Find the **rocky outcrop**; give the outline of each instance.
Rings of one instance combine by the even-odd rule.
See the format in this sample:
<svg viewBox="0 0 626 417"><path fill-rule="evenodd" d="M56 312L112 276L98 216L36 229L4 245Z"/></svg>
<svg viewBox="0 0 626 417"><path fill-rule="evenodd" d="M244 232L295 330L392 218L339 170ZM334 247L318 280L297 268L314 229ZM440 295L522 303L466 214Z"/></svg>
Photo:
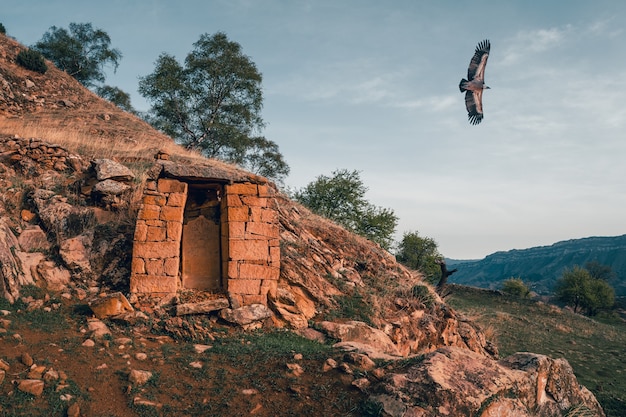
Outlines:
<svg viewBox="0 0 626 417"><path fill-rule="evenodd" d="M592 394L578 383L569 364L563 359L555 359L532 353L518 353L500 361L496 361L465 349L445 347L426 355L417 363L398 373L390 373L382 383L373 388L371 400L380 404L388 416L394 417L413 416L432 417L455 416L472 416L483 417L510 416L529 417L533 416L556 417L566 416L573 407L589 410L587 415L604 416L602 409Z"/></svg>

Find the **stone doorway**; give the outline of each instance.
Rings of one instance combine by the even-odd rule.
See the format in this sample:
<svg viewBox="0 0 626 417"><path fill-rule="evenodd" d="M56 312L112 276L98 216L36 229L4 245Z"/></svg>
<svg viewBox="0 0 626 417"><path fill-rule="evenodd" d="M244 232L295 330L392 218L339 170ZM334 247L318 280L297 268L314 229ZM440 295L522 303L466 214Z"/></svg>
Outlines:
<svg viewBox="0 0 626 417"><path fill-rule="evenodd" d="M181 249L181 266L182 288L216 292L221 292L224 287L222 280L221 241L221 203L223 191L219 184L189 184L187 199L184 210Z"/></svg>

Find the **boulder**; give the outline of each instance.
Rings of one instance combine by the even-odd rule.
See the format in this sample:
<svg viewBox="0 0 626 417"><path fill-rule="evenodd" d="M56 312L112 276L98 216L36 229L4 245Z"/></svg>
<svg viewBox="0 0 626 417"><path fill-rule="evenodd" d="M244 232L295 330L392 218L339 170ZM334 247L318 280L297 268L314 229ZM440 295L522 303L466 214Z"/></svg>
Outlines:
<svg viewBox="0 0 626 417"><path fill-rule="evenodd" d="M18 240L4 220L0 219L0 291L2 296L12 303L19 297L20 281L22 275L19 260L14 254L19 245Z"/></svg>
<svg viewBox="0 0 626 417"><path fill-rule="evenodd" d="M27 379L21 380L18 384L18 389L23 392L36 396L40 396L43 392L44 388L44 381L36 379Z"/></svg>
<svg viewBox="0 0 626 417"><path fill-rule="evenodd" d="M220 317L229 322L244 326L252 323L261 321L266 319L272 317L272 312L268 307L262 304L253 304L234 309L227 308L220 311Z"/></svg>
<svg viewBox="0 0 626 417"><path fill-rule="evenodd" d="M389 337L381 330L371 327L365 323L358 321L349 321L345 323L340 323L325 321L320 323L320 327L332 337L339 340L343 343L337 344L337 347L350 348L358 350L368 350L365 353L374 358L379 358L390 355L397 357L401 355L396 346Z"/></svg>
<svg viewBox="0 0 626 417"><path fill-rule="evenodd" d="M115 180L108 179L97 183L93 188L92 192L105 196L118 196L123 194L132 188L128 185L123 183Z"/></svg>
<svg viewBox="0 0 626 417"><path fill-rule="evenodd" d="M18 241L21 249L26 252L45 251L50 249L50 244L47 239L47 236L43 230L37 225L32 225L23 230L18 237Z"/></svg>
<svg viewBox="0 0 626 417"><path fill-rule="evenodd" d="M121 292L116 292L103 297L94 298L89 305L95 316L99 319L121 315L130 312L134 312L133 308L125 296Z"/></svg>
<svg viewBox="0 0 626 417"><path fill-rule="evenodd" d="M424 356L420 362L404 369L402 373L391 373L385 377L384 382L372 388L371 400L380 404L387 414L392 417L409 415L432 417L470 415L480 417L487 417L504 415L526 417L537 416L563 417L572 406L580 405L591 411L589 415L604 416L602 409L591 393L577 382L570 366L564 359L552 359L546 356L530 353L519 353L500 361L459 347L444 347Z"/></svg>
<svg viewBox="0 0 626 417"><path fill-rule="evenodd" d="M92 161L92 165L96 174L98 181L103 181L109 179L119 181L131 181L136 177L131 170L125 166L109 159L97 159Z"/></svg>

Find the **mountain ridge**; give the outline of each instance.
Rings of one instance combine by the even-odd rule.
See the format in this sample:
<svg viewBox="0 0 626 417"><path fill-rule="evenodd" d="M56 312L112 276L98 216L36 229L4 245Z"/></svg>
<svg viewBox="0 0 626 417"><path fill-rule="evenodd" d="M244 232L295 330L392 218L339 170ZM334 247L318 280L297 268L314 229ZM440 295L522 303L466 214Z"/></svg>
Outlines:
<svg viewBox="0 0 626 417"><path fill-rule="evenodd" d="M482 288L499 289L503 281L511 277L520 278L536 292L540 294L551 294L555 282L566 269L576 266L583 266L588 262L595 261L610 267L616 276L610 283L616 289L616 295L622 296L626 295L626 234L617 236L596 236L560 241L550 245L540 246L524 249L514 249L506 251L498 251L479 260L447 260L449 266L454 265L457 271L450 279L451 283L474 286Z"/></svg>

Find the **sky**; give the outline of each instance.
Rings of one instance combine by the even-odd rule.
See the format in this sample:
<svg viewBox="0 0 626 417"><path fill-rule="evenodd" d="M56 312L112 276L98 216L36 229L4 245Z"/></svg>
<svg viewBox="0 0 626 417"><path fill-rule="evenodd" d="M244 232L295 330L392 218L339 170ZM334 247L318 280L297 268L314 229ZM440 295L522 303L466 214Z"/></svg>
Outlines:
<svg viewBox="0 0 626 417"><path fill-rule="evenodd" d="M442 255L455 259L479 259L497 251L548 245L567 239L626 234L626 43L626 2L599 0L542 1L430 0L108 0L3 0L0 20L8 34L26 46L35 44L51 26L68 28L70 23L88 23L110 34L111 46L123 52L117 71L108 70L106 83L129 93L135 109L146 112L150 106L137 91L139 78L153 73L157 57L165 51L182 62L201 35L222 32L241 46L263 75L263 136L275 142L291 170L284 186L299 190L321 175L330 176L339 168L359 172L370 204L392 210L398 218L396 241L409 231L435 240ZM480 40L490 39L492 45L484 79L491 88L483 94L484 118L479 126L470 125L458 85Z"/></svg>

